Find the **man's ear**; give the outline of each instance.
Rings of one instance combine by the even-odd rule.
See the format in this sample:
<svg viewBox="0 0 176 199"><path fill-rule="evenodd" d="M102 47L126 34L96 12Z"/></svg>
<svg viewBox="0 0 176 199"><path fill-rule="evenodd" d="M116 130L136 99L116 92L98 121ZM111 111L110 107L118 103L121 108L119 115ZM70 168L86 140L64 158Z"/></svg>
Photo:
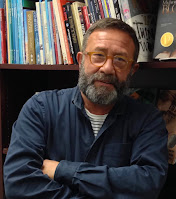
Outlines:
<svg viewBox="0 0 176 199"><path fill-rule="evenodd" d="M139 66L139 64L137 63L135 63L132 68L132 75L138 70Z"/></svg>
<svg viewBox="0 0 176 199"><path fill-rule="evenodd" d="M82 52L78 52L77 55L77 61L80 67L81 63L83 57L83 53Z"/></svg>

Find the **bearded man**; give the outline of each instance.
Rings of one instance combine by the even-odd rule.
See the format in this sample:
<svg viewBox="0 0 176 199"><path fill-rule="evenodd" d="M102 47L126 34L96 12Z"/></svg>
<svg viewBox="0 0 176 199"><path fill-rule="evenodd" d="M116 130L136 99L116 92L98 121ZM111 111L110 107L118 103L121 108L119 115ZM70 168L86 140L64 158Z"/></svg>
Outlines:
<svg viewBox="0 0 176 199"><path fill-rule="evenodd" d="M7 199L15 198L22 199L74 199L156 199L159 194L166 179L168 165L167 142L167 131L161 113L151 105L142 104L125 95L128 87L131 76L136 72L139 66L137 62L139 50L139 44L134 30L127 24L117 19L107 18L98 21L89 28L85 34L82 46L82 50L77 55L80 71L78 85L77 87L62 90L44 91L37 94L30 98L23 107L16 122L13 126L11 141L4 167L4 182Z"/></svg>

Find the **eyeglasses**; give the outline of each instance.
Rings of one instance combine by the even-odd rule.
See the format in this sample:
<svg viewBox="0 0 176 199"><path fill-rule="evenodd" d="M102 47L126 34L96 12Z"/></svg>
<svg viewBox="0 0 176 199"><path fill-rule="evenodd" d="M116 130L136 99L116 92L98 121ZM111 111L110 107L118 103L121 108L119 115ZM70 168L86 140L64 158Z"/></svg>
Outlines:
<svg viewBox="0 0 176 199"><path fill-rule="evenodd" d="M111 56L107 55L103 52L84 52L84 54L89 55L90 59L90 61L93 65L97 67L101 67L106 63L107 59L112 59L114 68L118 71L121 72L121 71L125 71L134 60L126 58L126 57L119 55Z"/></svg>

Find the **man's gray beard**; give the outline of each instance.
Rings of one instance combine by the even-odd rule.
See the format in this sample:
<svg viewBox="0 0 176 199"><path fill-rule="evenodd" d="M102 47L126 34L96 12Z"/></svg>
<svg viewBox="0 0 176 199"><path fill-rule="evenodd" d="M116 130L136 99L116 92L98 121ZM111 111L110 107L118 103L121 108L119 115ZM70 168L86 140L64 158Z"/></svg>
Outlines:
<svg viewBox="0 0 176 199"><path fill-rule="evenodd" d="M84 66L82 61L79 73L79 76L78 85L80 89L87 98L92 102L96 104L104 105L108 105L116 103L122 96L126 94L128 89L130 80L131 78L131 74L129 74L126 81L120 82L119 81L116 76L111 75L107 75L103 73L99 72L99 71L92 75L89 75L85 74ZM113 85L115 89L113 90L106 89L108 88L104 86L96 87L93 83L97 80L105 82L109 82L108 83Z"/></svg>

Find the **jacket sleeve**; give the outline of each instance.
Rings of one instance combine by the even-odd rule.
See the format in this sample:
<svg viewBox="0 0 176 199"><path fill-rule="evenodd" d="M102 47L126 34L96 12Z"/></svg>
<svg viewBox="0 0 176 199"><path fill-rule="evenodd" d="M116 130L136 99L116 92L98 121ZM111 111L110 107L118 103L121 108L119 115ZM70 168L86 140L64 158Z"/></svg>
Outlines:
<svg viewBox="0 0 176 199"><path fill-rule="evenodd" d="M167 133L164 122L158 111L154 111L154 112L150 114L141 131L135 139L132 149L132 153L130 162L130 166L120 167L108 167L108 165L96 166L86 162L72 162L64 160L60 162L56 169L55 174L55 180L76 188L78 189L80 193L88 195L93 198L106 199L118 198L119 199L156 199L158 196L165 181L167 175L168 163L167 138Z"/></svg>
<svg viewBox="0 0 176 199"><path fill-rule="evenodd" d="M44 111L40 105L32 98L24 105L19 115L18 120L14 123L13 127L11 140L4 166L4 182L5 192L7 199L22 199L26 198L37 199L41 198L46 199L67 199L71 198L72 192L70 188L66 184L62 184L50 179L48 176L42 173L41 169L45 155L46 145L45 141L46 131L44 120Z"/></svg>

